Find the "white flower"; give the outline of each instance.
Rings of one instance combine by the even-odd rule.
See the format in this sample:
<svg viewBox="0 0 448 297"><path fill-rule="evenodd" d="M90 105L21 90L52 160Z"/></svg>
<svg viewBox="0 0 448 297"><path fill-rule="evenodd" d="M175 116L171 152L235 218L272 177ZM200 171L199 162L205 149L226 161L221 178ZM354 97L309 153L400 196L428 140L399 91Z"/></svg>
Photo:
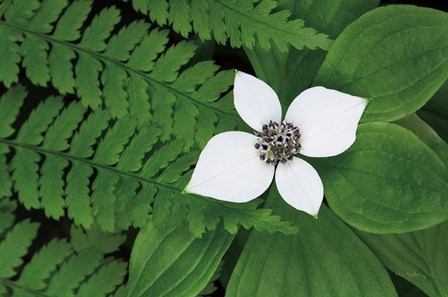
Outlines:
<svg viewBox="0 0 448 297"><path fill-rule="evenodd" d="M309 157L328 157L337 155L348 149L355 142L357 126L368 100L322 87L313 87L306 90L296 97L289 107L283 123L281 106L277 95L266 83L248 74L237 71L234 84L234 102L237 112L250 127L255 130L255 134L234 131L221 133L211 139L201 153L189 184L185 188L186 192L212 197L220 200L234 202L246 202L260 196L270 185L274 177L280 194L286 202L295 208L317 217L318 212L323 199L323 184L316 170L307 162L295 155L299 153Z"/></svg>

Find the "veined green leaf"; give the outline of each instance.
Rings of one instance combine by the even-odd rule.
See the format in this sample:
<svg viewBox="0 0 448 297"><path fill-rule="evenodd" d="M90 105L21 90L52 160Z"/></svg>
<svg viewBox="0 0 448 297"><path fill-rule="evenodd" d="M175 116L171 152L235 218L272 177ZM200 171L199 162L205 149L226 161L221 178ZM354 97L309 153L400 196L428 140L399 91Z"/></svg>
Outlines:
<svg viewBox="0 0 448 297"><path fill-rule="evenodd" d="M447 210L442 207L448 196L448 170L443 161L426 144L410 131L393 124L383 123L367 123L359 126L355 144L342 154L336 157L321 159L309 159L317 167L325 185L325 194L331 208L345 221L359 229L374 233L392 233L407 232L428 227L446 220L448 216Z"/></svg>
<svg viewBox="0 0 448 297"><path fill-rule="evenodd" d="M276 296L376 296L397 296L391 281L386 271L378 260L352 231L330 211L323 205L320 210L318 219L294 209L282 201L280 195L276 194L271 196L268 205L273 207L285 217L294 221L296 226L300 227L300 232L294 235L266 234L253 232L245 246L234 270L227 288L226 296L232 297L239 296L269 297Z"/></svg>
<svg viewBox="0 0 448 297"><path fill-rule="evenodd" d="M415 112L425 104L439 89L448 78L448 13L436 10L411 6L391 5L376 9L364 15L347 27L334 43L316 77L313 85L320 85L362 97L372 99L363 116L362 121L366 122L375 121L393 121Z"/></svg>
<svg viewBox="0 0 448 297"><path fill-rule="evenodd" d="M187 226L166 230L158 230L152 222L147 225L141 229L134 244L131 256L127 297L138 297L167 296L178 297L197 296L207 284L208 280L213 276L223 256L235 236L228 233L221 226L212 231L205 234L203 238L195 238L188 230Z"/></svg>
<svg viewBox="0 0 448 297"><path fill-rule="evenodd" d="M357 232L360 236L388 269L389 269L399 276L404 278L418 287L430 296L444 296L448 295L448 280L446 276L448 269L448 260L446 252L448 249L448 221L430 228L410 233L396 234L385 234L381 235L362 232Z"/></svg>
<svg viewBox="0 0 448 297"><path fill-rule="evenodd" d="M278 95L285 111L293 99L301 92L310 86L317 72L327 53L328 52L318 49L313 51L308 49L300 50L291 48L288 52L283 53L274 46L270 51L266 51L255 46L253 49L244 48L258 77L264 81L268 82ZM379 0L335 0L331 1L323 0L298 0L294 1L284 0L279 0L279 9L286 9L291 11L294 18L299 18L304 19L306 23L321 32L327 34L334 39L339 35L348 24L367 11L375 7L379 4Z"/></svg>
<svg viewBox="0 0 448 297"><path fill-rule="evenodd" d="M440 157L448 168L448 144L426 123L416 114L412 114L395 122L397 124L411 131L416 135L424 142Z"/></svg>

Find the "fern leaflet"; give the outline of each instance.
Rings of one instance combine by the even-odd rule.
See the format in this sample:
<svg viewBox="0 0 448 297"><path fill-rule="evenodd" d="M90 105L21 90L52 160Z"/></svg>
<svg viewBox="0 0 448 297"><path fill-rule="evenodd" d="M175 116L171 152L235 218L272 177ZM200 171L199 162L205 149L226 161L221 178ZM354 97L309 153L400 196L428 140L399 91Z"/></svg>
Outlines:
<svg viewBox="0 0 448 297"><path fill-rule="evenodd" d="M252 49L256 44L264 49L269 50L274 43L281 52L287 52L289 44L300 51L305 47L311 49L319 48L327 50L331 43L325 34L317 33L314 29L304 26L304 21L300 19L289 20L291 13L286 10L273 12L278 6L277 1L268 0L167 0L132 0L133 9L148 15L151 20L162 26L169 23L175 31L186 37L193 31L203 40L214 39L221 44L225 44L228 38L232 47L240 47L244 46Z"/></svg>
<svg viewBox="0 0 448 297"><path fill-rule="evenodd" d="M120 20L120 11L113 6L103 9L84 30L82 29L90 13L92 1L86 0L78 0L71 3L65 0L13 0L5 9L0 25L0 81L8 87L18 80L19 66L20 60L28 77L34 84L44 86L50 82L61 94L76 93L81 99L83 106L97 109L103 106L107 108L114 118L122 118L129 115L141 126L149 123L156 123L162 130L161 138L166 141L173 135L183 141L185 152L193 146L195 139L200 138L202 143L213 135L220 123L228 130L232 129L241 122L234 111L233 106L228 104L220 104L220 95L228 91L233 79L233 73L229 71L218 72L218 66L209 61L198 63L181 72L195 53L196 47L193 43L183 41L166 49L168 41L168 31L156 29L149 31L150 25L142 21L135 21L126 26L121 27L117 34L112 34ZM211 115L212 120L209 125L202 126L201 112Z"/></svg>
<svg viewBox="0 0 448 297"><path fill-rule="evenodd" d="M111 231L126 229L130 226L140 227L144 225L152 212L156 223L160 226L176 226L187 220L192 233L199 237L207 229L215 229L220 217L224 217L224 225L229 232L235 233L239 224L246 228L254 227L259 230L293 232L294 228L267 209L258 209L259 200L244 204L225 203L181 193L191 174L191 167L198 159L198 150L183 153L183 145L179 139L163 144L159 141L161 130L154 126L139 128L135 120L128 116L120 119L112 119L106 111L100 110L88 113L80 103L74 102L65 108L60 97L50 97L37 107L16 133L11 125L19 112L17 101L22 102L26 92L20 86L12 89L0 99L0 106L4 106L8 116L0 119L0 125L6 133L0 134L1 161L0 168L8 168L4 173L6 182L0 181L0 188L4 188L6 193L11 192L12 180L20 202L27 208L43 208L47 216L57 219L66 214L79 225L89 228L95 223L99 224L102 230ZM6 156L12 147L11 162Z"/></svg>
<svg viewBox="0 0 448 297"><path fill-rule="evenodd" d="M115 239L113 245L109 245L107 252L84 243L82 249L75 249L75 245L80 246L77 242L80 238L72 238L70 243L64 239L54 239L42 247L32 256L30 261L24 264L22 259L28 252L28 248L36 236L39 224L24 220L13 225L0 222L0 228L7 231L4 236L0 236L0 260L2 264L0 268L0 294L6 294L13 297L32 297L36 296L49 297L60 297L77 296L105 296L115 291L117 286L123 283L124 277L127 271L127 263L105 256L106 253L115 252L124 241L124 236L110 234L104 235ZM0 204L0 213L12 215L11 201L7 207L4 199ZM81 233L85 231L73 227L71 233ZM15 269L21 265L25 265L18 274Z"/></svg>

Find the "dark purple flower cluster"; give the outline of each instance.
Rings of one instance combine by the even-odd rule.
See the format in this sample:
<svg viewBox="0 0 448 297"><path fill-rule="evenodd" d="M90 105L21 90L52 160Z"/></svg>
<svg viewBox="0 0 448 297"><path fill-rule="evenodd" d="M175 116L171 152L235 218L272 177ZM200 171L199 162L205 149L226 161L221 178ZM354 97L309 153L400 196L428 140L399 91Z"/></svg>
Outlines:
<svg viewBox="0 0 448 297"><path fill-rule="evenodd" d="M276 165L280 162L284 164L289 160L292 160L294 155L300 152L301 146L298 140L300 137L299 128L288 122L284 121L280 123L270 121L269 124L263 125L262 132L256 132L258 143L255 144L255 148L260 151L260 160L265 161L267 164Z"/></svg>

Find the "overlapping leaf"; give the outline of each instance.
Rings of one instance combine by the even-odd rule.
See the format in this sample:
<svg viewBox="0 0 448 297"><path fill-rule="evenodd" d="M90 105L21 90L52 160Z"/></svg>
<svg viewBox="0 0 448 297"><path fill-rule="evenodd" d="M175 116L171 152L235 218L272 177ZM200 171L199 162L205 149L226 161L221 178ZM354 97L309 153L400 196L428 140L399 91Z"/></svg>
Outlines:
<svg viewBox="0 0 448 297"><path fill-rule="evenodd" d="M115 291L117 286L123 283L124 277L127 271L127 263L105 256L106 252L84 243L83 249L74 249L75 244L80 245L74 237L71 243L64 239L53 239L33 254L30 261L24 262L22 258L28 254L28 249L37 234L39 224L24 220L12 226L0 220L0 229L6 230L5 234L0 237L0 260L2 264L0 268L0 294L7 294L13 297L56 296L76 296L82 297L93 296L104 296ZM124 241L124 237L117 235L108 235L115 238L115 243L109 246L108 252L115 252ZM3 200L0 204L0 212L2 216L8 213L13 215L6 208ZM83 232L73 227L72 232ZM15 268L23 266L18 273Z"/></svg>
<svg viewBox="0 0 448 297"><path fill-rule="evenodd" d="M0 81L8 87L18 81L19 63L25 68L26 75L34 84L45 86L50 83L62 94L76 93L81 99L84 106L96 109L102 106L106 107L114 118L121 118L127 115L135 119L138 125L157 123L161 129L161 139L168 140L173 135L184 141L184 150L191 148L195 139L200 135L202 143L213 135L219 122L223 121L227 128L231 129L240 122L233 110L233 106L220 103L219 99L222 93L227 91L233 80L233 73L229 71L218 72L219 67L211 62L200 62L182 71L195 53L196 45L191 42L182 42L168 47L168 31L156 29L150 30L150 25L142 21L135 21L125 26L116 26L120 21L120 11L113 6L103 9L90 23L86 23L90 13L92 1L80 0L70 3L65 0L13 0L5 7L3 16L0 20ZM202 125L200 117L202 110L211 117L209 125ZM116 34L111 33L118 30Z"/></svg>
<svg viewBox="0 0 448 297"><path fill-rule="evenodd" d="M372 10L361 17L347 27L336 40L328 54L315 79L314 84L336 89L354 95L372 99L361 120L366 122L375 121L393 121L415 112L420 108L438 91L448 78L448 14L437 10L407 5L391 5Z"/></svg>
<svg viewBox="0 0 448 297"><path fill-rule="evenodd" d="M388 269L392 270L397 275L404 278L417 286L430 296L446 296L448 293L448 280L446 277L446 271L448 271L448 259L445 254L448 248L448 238L446 235L448 231L448 221L440 224L424 230L401 234L388 234L380 235L363 232L357 232L360 236L374 252Z"/></svg>
<svg viewBox="0 0 448 297"><path fill-rule="evenodd" d="M259 230L290 232L296 231L286 222L282 221L268 209L256 209L261 201L256 200L245 204L226 203L181 193L191 174L191 166L197 161L198 153L195 149L185 155L181 140L175 140L164 144L160 143L161 130L155 126L146 126L139 128L135 120L128 116L114 121L104 109L88 113L80 103L73 102L65 108L60 97L51 97L41 103L31 114L17 132L12 127L26 92L21 86L12 89L0 99L0 105L5 109L5 117L0 118L0 152L2 173L5 178L0 181L0 187L3 191L3 195L11 192L12 184L20 202L27 208L43 208L47 216L57 219L67 213L77 224L88 228L95 222L107 231L126 229L130 226L141 227L146 223L152 211L156 224L166 227L181 225L186 219L189 223L190 231L198 237L208 229L214 229L223 216L225 229L235 234L240 224L247 228L254 227ZM11 148L15 151L10 161L5 156Z"/></svg>
<svg viewBox="0 0 448 297"><path fill-rule="evenodd" d="M182 297L197 296L207 284L212 277L219 264L222 257L228 248L235 235L228 234L220 225L216 230L209 232L202 238L196 238L190 234L185 226L164 231L156 229L154 224L150 223L140 230L135 242L131 256L128 289L128 297L142 297L163 296Z"/></svg>

